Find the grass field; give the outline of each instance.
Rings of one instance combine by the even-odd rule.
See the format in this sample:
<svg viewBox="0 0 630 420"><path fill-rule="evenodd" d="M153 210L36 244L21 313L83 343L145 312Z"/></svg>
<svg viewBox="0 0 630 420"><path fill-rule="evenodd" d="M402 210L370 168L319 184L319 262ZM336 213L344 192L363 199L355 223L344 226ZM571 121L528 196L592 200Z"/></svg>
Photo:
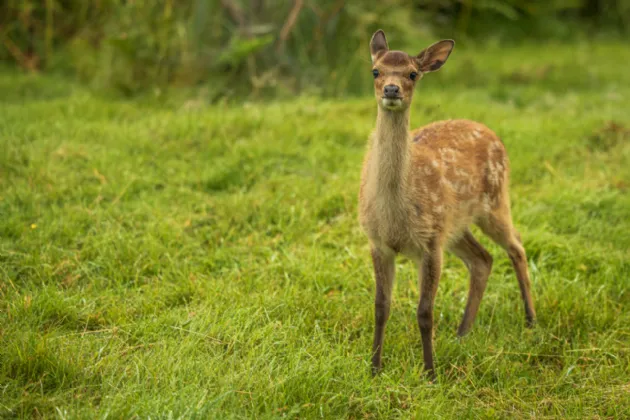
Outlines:
<svg viewBox="0 0 630 420"><path fill-rule="evenodd" d="M456 51L441 72L424 78L416 94L412 120L414 126L442 118L472 118L488 124L503 138L511 158L513 214L527 249L539 321L535 329L526 329L517 283L507 257L485 238L481 239L495 257L495 265L473 332L461 341L454 336L467 296L467 271L457 259L448 256L435 306L438 383L428 384L422 377L421 344L414 315L418 296L415 267L400 259L391 317L386 336L383 374L373 380L369 367L373 322L373 282L367 242L358 227L356 202L361 161L377 109L369 91L365 98L329 100L302 97L286 102L207 105L195 99L180 106L106 98L58 77L26 76L4 69L0 77L0 416L79 418L291 418L630 417L630 71L630 50L625 43L599 44L529 46Z"/></svg>

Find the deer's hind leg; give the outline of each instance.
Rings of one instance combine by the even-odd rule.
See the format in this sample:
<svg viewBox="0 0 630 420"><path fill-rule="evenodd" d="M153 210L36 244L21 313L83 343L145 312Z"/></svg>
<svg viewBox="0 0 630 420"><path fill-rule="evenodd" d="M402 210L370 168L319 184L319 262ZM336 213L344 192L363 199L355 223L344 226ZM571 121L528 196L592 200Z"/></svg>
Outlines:
<svg viewBox="0 0 630 420"><path fill-rule="evenodd" d="M492 267L493 259L487 250L477 241L468 229L463 236L449 248L452 252L461 259L468 269L470 276L469 294L463 318L458 329L458 336L463 336L471 329L482 299Z"/></svg>
<svg viewBox="0 0 630 420"><path fill-rule="evenodd" d="M511 261L517 277L524 307L527 325L531 327L535 321L536 315L530 289L531 289L526 253L521 241L520 235L515 229L513 225L508 201L498 208L490 212L487 217L479 221L478 224L482 231L506 251Z"/></svg>

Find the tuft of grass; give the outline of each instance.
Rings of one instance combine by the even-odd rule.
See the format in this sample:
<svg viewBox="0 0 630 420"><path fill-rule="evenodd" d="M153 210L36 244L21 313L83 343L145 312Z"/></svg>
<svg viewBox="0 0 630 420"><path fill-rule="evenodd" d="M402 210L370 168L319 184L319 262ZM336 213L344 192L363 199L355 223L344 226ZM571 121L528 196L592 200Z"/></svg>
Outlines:
<svg viewBox="0 0 630 420"><path fill-rule="evenodd" d="M460 261L448 256L435 307L437 384L422 380L421 346L415 320L418 291L415 267L400 259L392 312L387 331L383 374L373 380L368 373L373 322L373 282L366 242L356 220L359 173L367 137L373 126L376 106L370 97L334 101L303 97L286 102L180 107L115 100L97 96L70 82L42 76L3 72L0 108L0 411L6 417L116 418L147 417L243 418L550 417L630 417L630 211L629 74L619 63L630 60L630 51L622 44L594 43L586 45L519 46L512 49L460 50L440 73L426 77L417 91L412 117L415 126L441 118L472 118L484 122L501 136L511 157L513 214L528 253L539 320L535 330L525 329L518 287L508 260L496 246L480 236L495 257L494 269L472 334L460 341L454 337L467 297L467 273Z"/></svg>

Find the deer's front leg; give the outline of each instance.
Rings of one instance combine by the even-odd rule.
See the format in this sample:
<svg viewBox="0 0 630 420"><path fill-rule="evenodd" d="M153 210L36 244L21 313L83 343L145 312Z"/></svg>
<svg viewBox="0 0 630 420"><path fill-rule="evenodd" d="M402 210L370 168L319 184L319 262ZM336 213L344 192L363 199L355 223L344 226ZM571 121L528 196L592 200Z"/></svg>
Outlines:
<svg viewBox="0 0 630 420"><path fill-rule="evenodd" d="M386 323L389 317L393 282L395 274L395 254L392 252L383 251L373 246L371 252L375 275L376 284L375 305L375 325L374 338L372 352L372 374L375 375L381 368L381 358L384 339L384 334Z"/></svg>
<svg viewBox="0 0 630 420"><path fill-rule="evenodd" d="M435 298L441 273L443 251L440 246L433 246L428 249L423 256L419 271L421 296L417 310L417 320L421 335L423 348L424 367L430 378L435 379L432 344L433 322L433 311Z"/></svg>

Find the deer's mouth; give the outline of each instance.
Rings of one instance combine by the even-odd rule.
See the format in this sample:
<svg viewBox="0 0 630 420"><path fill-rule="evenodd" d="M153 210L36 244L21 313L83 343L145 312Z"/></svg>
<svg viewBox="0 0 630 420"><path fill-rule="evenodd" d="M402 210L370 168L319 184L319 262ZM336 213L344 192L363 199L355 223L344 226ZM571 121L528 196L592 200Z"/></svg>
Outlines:
<svg viewBox="0 0 630 420"><path fill-rule="evenodd" d="M382 96L381 103L384 108L394 110L399 109L403 107L403 98L399 96L400 97L383 97Z"/></svg>

